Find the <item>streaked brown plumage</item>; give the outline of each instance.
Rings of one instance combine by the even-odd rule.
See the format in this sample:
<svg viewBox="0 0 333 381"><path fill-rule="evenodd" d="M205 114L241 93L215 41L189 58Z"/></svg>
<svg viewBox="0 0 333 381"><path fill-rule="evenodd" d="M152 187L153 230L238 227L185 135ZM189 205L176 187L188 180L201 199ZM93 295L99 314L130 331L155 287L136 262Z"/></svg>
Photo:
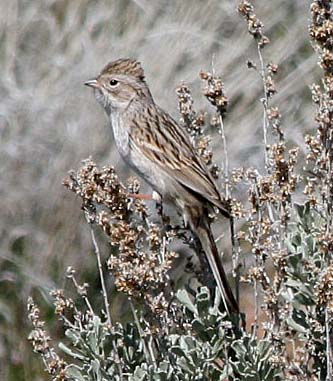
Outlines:
<svg viewBox="0 0 333 381"><path fill-rule="evenodd" d="M163 201L172 204L182 211L185 222L200 242L224 301L226 308L229 312L239 312L238 306L228 283L218 251L209 225L208 212L214 206L218 208L225 217L230 218L229 207L222 198L208 169L197 153L188 135L171 116L156 105L145 81L143 69L138 61L129 59L120 59L108 64L95 79L90 80L85 83L94 89L97 101L102 105L110 119L116 144L120 154L127 163L146 180L161 197Z"/></svg>

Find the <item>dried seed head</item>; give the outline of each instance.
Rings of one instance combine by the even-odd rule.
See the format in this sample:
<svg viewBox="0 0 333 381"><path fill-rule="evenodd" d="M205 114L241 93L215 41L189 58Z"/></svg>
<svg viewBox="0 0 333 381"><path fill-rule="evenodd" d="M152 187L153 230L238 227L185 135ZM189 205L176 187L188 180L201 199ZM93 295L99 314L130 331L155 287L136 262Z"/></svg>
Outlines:
<svg viewBox="0 0 333 381"><path fill-rule="evenodd" d="M253 12L254 8L252 4L248 1L246 0L242 0L238 7L238 12L244 16L248 18Z"/></svg>
<svg viewBox="0 0 333 381"><path fill-rule="evenodd" d="M201 72L200 77L204 82L203 92L204 94L211 104L217 108L219 112L223 114L226 113L228 104L228 99L225 94L224 90L224 86L222 81L220 77L214 75L208 72Z"/></svg>
<svg viewBox="0 0 333 381"><path fill-rule="evenodd" d="M193 107L193 100L190 89L187 85L183 84L177 88L176 91L178 98L178 105L179 111L181 115L181 121L186 127L191 136L198 136L202 134L202 128L204 124L204 113L197 114Z"/></svg>
<svg viewBox="0 0 333 381"><path fill-rule="evenodd" d="M127 203L128 195L124 186L119 181L113 167L104 167L100 170L91 159L83 160L83 165L77 172L71 171L68 177L62 182L66 187L82 198L82 206L91 222L94 222L96 204L104 206L110 210L115 218L124 219L128 214Z"/></svg>
<svg viewBox="0 0 333 381"><path fill-rule="evenodd" d="M72 299L68 298L66 298L64 294L64 290L60 289L57 290L54 290L50 292L50 294L54 299L55 313L58 315L65 315L67 311L68 312L69 312L73 311L74 307L74 303Z"/></svg>
<svg viewBox="0 0 333 381"><path fill-rule="evenodd" d="M267 67L269 73L272 74L276 74L278 71L278 65L274 63L273 64L272 62L268 64Z"/></svg>
<svg viewBox="0 0 333 381"><path fill-rule="evenodd" d="M197 143L196 146L197 149L199 154L207 165L211 165L212 163L213 152L209 149L210 141L210 137L206 135L200 138Z"/></svg>
<svg viewBox="0 0 333 381"><path fill-rule="evenodd" d="M333 311L333 266L329 266L323 273L318 281L315 286L315 295L317 302L320 306L327 307L331 314Z"/></svg>

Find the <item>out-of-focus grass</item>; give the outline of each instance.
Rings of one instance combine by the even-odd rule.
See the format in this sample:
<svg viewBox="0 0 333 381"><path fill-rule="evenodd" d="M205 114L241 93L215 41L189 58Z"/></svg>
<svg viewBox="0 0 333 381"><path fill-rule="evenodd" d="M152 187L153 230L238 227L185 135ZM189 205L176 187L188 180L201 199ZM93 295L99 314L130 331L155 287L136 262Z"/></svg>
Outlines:
<svg viewBox="0 0 333 381"><path fill-rule="evenodd" d="M222 74L230 102L230 109L226 121L228 148L232 167L242 164L262 166L261 131L261 82L256 74L246 69L245 60L255 56L252 43L236 10L237 1L219 0L202 1L122 0L109 1L79 0L2 0L0 4L0 135L1 139L0 232L1 241L0 262L0 378L9 380L30 379L41 379L40 370L26 341L27 331L24 308L27 295L32 292L44 295L55 284L62 286L64 270L68 265L73 265L91 279L95 278L89 235L77 202L61 185L62 178L70 168L77 167L80 160L90 155L100 163L114 163L119 169L123 165L112 147L112 138L105 117L83 82L98 72L107 61L126 56L138 58L142 61L155 99L172 114L177 115L174 88L183 80L192 86L197 108L208 108L200 92L199 69L211 69L212 61L216 71ZM275 42L264 51L265 56L280 64L277 101L284 116L285 130L288 138L302 145L302 136L312 125L312 113L307 86L313 81L315 62L307 37L308 3L300 1L278 0L272 2L258 0L256 5L260 18L266 21L266 33Z"/></svg>

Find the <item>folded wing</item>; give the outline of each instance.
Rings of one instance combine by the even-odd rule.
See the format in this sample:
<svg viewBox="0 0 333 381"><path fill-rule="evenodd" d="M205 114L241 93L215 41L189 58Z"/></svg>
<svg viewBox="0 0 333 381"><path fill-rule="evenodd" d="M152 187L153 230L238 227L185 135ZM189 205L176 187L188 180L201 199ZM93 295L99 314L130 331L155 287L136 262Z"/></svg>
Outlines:
<svg viewBox="0 0 333 381"><path fill-rule="evenodd" d="M156 164L169 175L174 178L181 184L199 195L220 209L225 216L229 218L229 208L222 199L213 179L207 167L196 151L192 143L188 134L166 113L160 109L156 109L156 105L150 105L147 111L148 115L148 121L147 114L132 127L130 135L131 144L150 160ZM145 125L145 128L140 128L140 126Z"/></svg>

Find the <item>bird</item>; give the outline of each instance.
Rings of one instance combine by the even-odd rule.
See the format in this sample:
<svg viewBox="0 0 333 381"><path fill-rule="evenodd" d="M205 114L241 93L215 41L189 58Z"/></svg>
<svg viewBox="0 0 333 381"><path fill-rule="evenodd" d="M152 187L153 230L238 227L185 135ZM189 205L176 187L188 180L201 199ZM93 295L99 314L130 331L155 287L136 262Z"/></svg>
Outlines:
<svg viewBox="0 0 333 381"><path fill-rule="evenodd" d="M239 312L239 307L228 282L224 267L211 230L209 215L210 210L217 208L224 217L231 219L229 203L222 197L214 180L208 168L197 152L187 131L166 112L156 104L146 82L144 70L140 62L135 59L121 58L108 63L95 78L88 80L84 84L93 89L96 100L104 109L110 121L116 146L121 157L138 175L146 181L159 196L163 203L170 204L182 213L185 225L192 233L195 239L199 241L219 290L226 310L230 314Z"/></svg>

